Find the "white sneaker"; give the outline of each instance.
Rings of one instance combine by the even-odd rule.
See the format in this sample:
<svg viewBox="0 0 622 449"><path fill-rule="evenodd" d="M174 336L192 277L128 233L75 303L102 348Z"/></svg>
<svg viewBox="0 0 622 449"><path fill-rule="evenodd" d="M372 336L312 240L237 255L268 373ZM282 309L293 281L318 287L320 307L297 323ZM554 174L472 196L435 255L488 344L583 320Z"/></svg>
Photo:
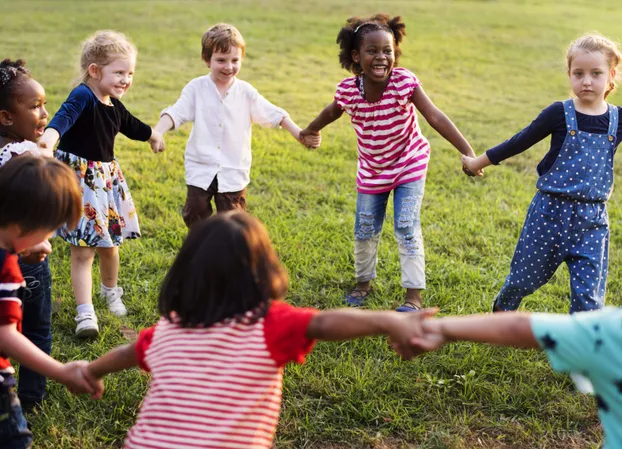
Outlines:
<svg viewBox="0 0 622 449"><path fill-rule="evenodd" d="M99 332L97 317L94 313L85 313L78 315L75 319L77 326L75 332L76 337L81 338L88 338L97 336Z"/></svg>
<svg viewBox="0 0 622 449"><path fill-rule="evenodd" d="M123 294L123 289L117 286L109 292L104 293L102 290L101 294L106 300L109 310L115 315L120 317L127 315L127 310L121 298Z"/></svg>

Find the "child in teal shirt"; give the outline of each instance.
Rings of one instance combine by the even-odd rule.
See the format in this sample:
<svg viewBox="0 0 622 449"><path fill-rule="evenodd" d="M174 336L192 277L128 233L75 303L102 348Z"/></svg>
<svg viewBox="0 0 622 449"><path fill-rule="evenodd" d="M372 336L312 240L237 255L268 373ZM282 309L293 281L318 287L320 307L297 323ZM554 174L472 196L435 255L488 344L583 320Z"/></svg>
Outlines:
<svg viewBox="0 0 622 449"><path fill-rule="evenodd" d="M525 348L540 348L545 351L554 371L570 373L573 379L587 378L591 382L604 432L605 442L603 449L622 448L622 308L608 307L598 311L576 313L572 315L538 313L534 314L509 312L503 313L426 319L423 323L423 335L410 340L413 346L422 352L438 349L448 342L462 340Z"/></svg>

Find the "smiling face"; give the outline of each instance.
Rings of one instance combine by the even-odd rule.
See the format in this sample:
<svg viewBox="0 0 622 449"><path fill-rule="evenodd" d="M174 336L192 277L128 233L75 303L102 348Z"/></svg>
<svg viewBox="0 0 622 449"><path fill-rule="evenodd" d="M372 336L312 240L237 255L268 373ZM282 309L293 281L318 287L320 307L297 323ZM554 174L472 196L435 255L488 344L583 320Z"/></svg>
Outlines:
<svg viewBox="0 0 622 449"><path fill-rule="evenodd" d="M361 66L362 71L366 78L373 82L382 82L386 81L390 74L395 62L394 41L393 35L387 31L383 30L378 30L365 34L362 38L359 50L352 50L352 57L353 61Z"/></svg>
<svg viewBox="0 0 622 449"><path fill-rule="evenodd" d="M89 71L92 81L88 83L101 100L104 101L110 97L119 99L131 88L135 67L135 56L116 58L110 63L101 67L94 64L89 65Z"/></svg>
<svg viewBox="0 0 622 449"><path fill-rule="evenodd" d="M212 78L217 85L224 86L228 86L239 72L242 64L243 58L242 52L240 48L233 46L231 46L228 52L214 52L207 64L211 71Z"/></svg>
<svg viewBox="0 0 622 449"><path fill-rule="evenodd" d="M45 107L46 99L45 92L42 86L35 80L29 77L23 76L13 96L11 107L7 110L0 111L0 123L3 129L14 138L21 140L26 140L36 142L43 134L44 129L47 124L48 113Z"/></svg>
<svg viewBox="0 0 622 449"><path fill-rule="evenodd" d="M605 94L610 82L615 76L615 71L610 69L605 55L598 51L593 52L582 52L576 55L572 61L570 68L568 72L572 90L579 100L586 103L593 103L599 101L604 101Z"/></svg>

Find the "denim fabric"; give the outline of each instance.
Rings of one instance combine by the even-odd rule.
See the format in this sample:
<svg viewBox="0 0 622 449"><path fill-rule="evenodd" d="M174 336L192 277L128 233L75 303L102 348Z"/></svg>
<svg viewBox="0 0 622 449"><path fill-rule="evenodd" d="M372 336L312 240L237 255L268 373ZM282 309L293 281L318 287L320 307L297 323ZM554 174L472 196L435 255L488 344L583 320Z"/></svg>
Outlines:
<svg viewBox="0 0 622 449"><path fill-rule="evenodd" d="M400 185L393 190L394 214L394 233L397 239L400 257L402 286L406 288L419 289L425 289L425 268L424 249L420 221L420 210L424 192L425 179ZM376 278L376 272L378 245L386 213L386 208L391 191L378 194L368 194L358 193L355 224L355 268L357 281L365 282Z"/></svg>
<svg viewBox="0 0 622 449"><path fill-rule="evenodd" d="M502 310L514 310L518 308L523 297L531 293L549 281L561 263L566 261L570 274L571 298L570 313L600 309L604 305L606 282L608 273L609 225L606 203L613 189L613 160L618 122L617 107L609 106L609 134L597 134L578 131L573 101L568 99L564 104L568 133L558 156L550 170L539 178L537 185L539 190L531 203L511 264L511 270L495 301L496 307Z"/></svg>
<svg viewBox="0 0 622 449"><path fill-rule="evenodd" d="M14 391L14 387L9 385L15 383L12 375L2 374L3 381L0 385L0 448L5 449L28 449L32 447L33 440L31 431L29 430L21 408L20 402Z"/></svg>
<svg viewBox="0 0 622 449"><path fill-rule="evenodd" d="M26 283L23 301L23 312L22 333L41 350L49 355L51 351L52 338L51 323L51 275L47 258L43 262L31 265L20 262L20 268ZM20 366L19 373L19 385L18 390L20 400L26 404L41 401L45 395L46 387L46 377L39 374L25 367Z"/></svg>

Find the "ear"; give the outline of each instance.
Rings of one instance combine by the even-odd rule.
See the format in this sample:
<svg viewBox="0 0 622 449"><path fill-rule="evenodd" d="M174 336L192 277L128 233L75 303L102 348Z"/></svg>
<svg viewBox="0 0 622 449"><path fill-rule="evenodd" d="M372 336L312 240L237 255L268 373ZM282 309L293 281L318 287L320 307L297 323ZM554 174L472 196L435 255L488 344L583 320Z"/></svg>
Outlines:
<svg viewBox="0 0 622 449"><path fill-rule="evenodd" d="M617 75L617 70L615 67L610 70L610 80L613 81L614 81Z"/></svg>
<svg viewBox="0 0 622 449"><path fill-rule="evenodd" d="M207 67L211 69L211 65L209 60L205 60L205 63Z"/></svg>
<svg viewBox="0 0 622 449"><path fill-rule="evenodd" d="M358 51L356 50L352 50L351 55L353 61L358 64L360 61L360 56Z"/></svg>
<svg viewBox="0 0 622 449"><path fill-rule="evenodd" d="M99 79L100 75L100 68L97 64L93 63L92 63L88 66L87 70L88 74L91 78L98 79Z"/></svg>
<svg viewBox="0 0 622 449"><path fill-rule="evenodd" d="M6 127L11 126L13 125L13 121L11 115L8 111L4 110L0 110L0 125Z"/></svg>

